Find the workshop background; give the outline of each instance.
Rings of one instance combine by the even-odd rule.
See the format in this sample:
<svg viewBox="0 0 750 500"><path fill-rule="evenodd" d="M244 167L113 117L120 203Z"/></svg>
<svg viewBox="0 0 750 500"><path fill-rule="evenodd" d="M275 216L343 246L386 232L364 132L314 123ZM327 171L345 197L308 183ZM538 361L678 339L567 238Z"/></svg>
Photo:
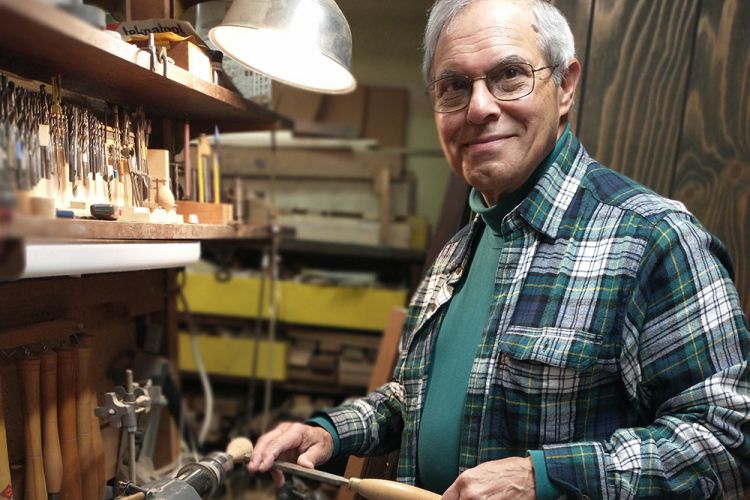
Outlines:
<svg viewBox="0 0 750 500"><path fill-rule="evenodd" d="M431 0L337 0L352 32L352 67L358 89L342 96L314 93L270 81L230 63L217 64L195 39L170 41L167 63L141 39L137 48L73 15L86 11L79 1L0 0L0 180L0 498L46 498L46 492L76 491L70 498L102 498L106 479L110 496L121 491L119 480L141 486L154 484L190 462L200 462L239 435L253 440L280 420L303 420L314 411L363 394L389 377L404 307L435 252L465 221L467 186L451 175L442 155L420 73L422 32ZM742 0L553 0L571 21L584 70L572 119L573 129L593 157L670 198L680 200L729 247L744 312L750 311L750 3ZM106 25L116 32L119 22L185 18L197 29L219 2L206 2L202 21L192 0L87 0L107 14ZM275 498L268 476L250 478L238 467L219 480L213 498ZM345 476L388 475L394 459L376 462L338 460L324 469ZM352 498L351 491L295 479L279 497ZM85 139L67 135L83 116L91 126ZM78 142L90 149L86 160L73 160ZM93 204L117 212L98 214L91 220ZM102 157L95 153L94 131L101 136ZM74 162L90 173L72 172Z"/></svg>

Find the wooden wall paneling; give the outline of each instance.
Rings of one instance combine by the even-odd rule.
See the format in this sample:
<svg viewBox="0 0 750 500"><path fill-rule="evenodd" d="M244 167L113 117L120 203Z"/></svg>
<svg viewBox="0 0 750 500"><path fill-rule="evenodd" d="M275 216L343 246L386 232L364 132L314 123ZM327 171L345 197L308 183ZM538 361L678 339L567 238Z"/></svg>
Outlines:
<svg viewBox="0 0 750 500"><path fill-rule="evenodd" d="M594 158L665 195L669 193L678 141L697 13L697 0L678 0L654 2L650 0L595 0L585 85L578 134L583 144Z"/></svg>
<svg viewBox="0 0 750 500"><path fill-rule="evenodd" d="M569 117L569 121L575 133L579 128L578 122L579 116L583 111L581 107L582 99L582 95L584 91L584 80L587 69L586 62L588 58L588 42L591 25L591 13L593 0L551 0L551 3L561 11L566 17L570 25L575 41L576 55L582 66L583 70L582 76L577 88L574 107L570 113Z"/></svg>
<svg viewBox="0 0 750 500"><path fill-rule="evenodd" d="M736 282L746 314L750 314L750 90L750 30L746 21L750 16L750 3L745 0L702 1L687 95L685 114L676 162L676 174L671 196L682 201L698 218L728 246L735 264Z"/></svg>

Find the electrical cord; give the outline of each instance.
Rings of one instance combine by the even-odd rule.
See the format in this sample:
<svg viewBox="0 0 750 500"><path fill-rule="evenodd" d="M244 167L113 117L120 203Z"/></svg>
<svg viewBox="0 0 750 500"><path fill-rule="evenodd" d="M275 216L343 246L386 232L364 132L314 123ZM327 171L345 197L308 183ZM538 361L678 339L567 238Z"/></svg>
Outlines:
<svg viewBox="0 0 750 500"><path fill-rule="evenodd" d="M198 445L202 447L208 433L213 416L214 398L209 378L201 357L197 342L197 331L194 324L187 300L184 293L185 270L181 271L182 279L178 284L177 293L177 297L181 304L184 312L191 339L191 348L199 375L205 398L205 406L203 422L198 437Z"/></svg>

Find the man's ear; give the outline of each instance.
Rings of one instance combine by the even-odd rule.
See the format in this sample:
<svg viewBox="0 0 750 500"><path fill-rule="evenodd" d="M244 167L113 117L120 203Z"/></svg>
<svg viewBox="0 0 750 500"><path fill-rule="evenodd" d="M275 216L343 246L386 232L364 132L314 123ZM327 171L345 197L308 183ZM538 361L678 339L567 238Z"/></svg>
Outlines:
<svg viewBox="0 0 750 500"><path fill-rule="evenodd" d="M581 74L581 65L577 58L573 58L568 67L567 72L564 76L559 88L560 117L567 115L570 111L573 105L576 90Z"/></svg>

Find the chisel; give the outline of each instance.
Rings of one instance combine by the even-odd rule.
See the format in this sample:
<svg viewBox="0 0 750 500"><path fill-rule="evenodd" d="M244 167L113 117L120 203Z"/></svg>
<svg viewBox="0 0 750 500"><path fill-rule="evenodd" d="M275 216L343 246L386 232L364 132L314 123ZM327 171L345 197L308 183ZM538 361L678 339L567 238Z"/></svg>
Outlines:
<svg viewBox="0 0 750 500"><path fill-rule="evenodd" d="M437 500L441 498L438 494L413 486L388 480L367 478L363 479L353 477L348 479L340 476L308 468L288 462L276 461L273 467L285 472L302 477L338 486L346 486L363 497L372 500Z"/></svg>

